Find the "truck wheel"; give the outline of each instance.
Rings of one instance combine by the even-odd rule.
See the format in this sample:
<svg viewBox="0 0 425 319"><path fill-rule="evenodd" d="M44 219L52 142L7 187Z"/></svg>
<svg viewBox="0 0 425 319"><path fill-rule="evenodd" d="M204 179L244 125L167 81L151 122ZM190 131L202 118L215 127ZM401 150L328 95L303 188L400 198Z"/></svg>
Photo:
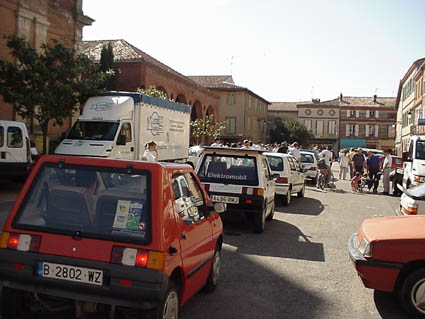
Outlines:
<svg viewBox="0 0 425 319"><path fill-rule="evenodd" d="M2 295L1 310L2 318L20 319L33 318L30 311L27 303L31 296L23 291L17 290L12 288L4 287L2 290Z"/></svg>
<svg viewBox="0 0 425 319"><path fill-rule="evenodd" d="M297 195L299 198L303 198L305 193L305 184L304 184L302 189L297 193Z"/></svg>
<svg viewBox="0 0 425 319"><path fill-rule="evenodd" d="M266 217L266 220L272 220L274 216L275 205L273 201L270 214Z"/></svg>
<svg viewBox="0 0 425 319"><path fill-rule="evenodd" d="M215 251L212 263L210 272L205 286L204 285L204 290L207 292L211 292L215 290L217 286L217 283L219 278L221 266L221 252L218 246Z"/></svg>
<svg viewBox="0 0 425 319"><path fill-rule="evenodd" d="M168 288L167 292L164 297L159 306L151 311L146 313L145 314L144 318L155 319L178 319L179 311L179 294L174 282L171 281Z"/></svg>
<svg viewBox="0 0 425 319"><path fill-rule="evenodd" d="M264 231L265 223L265 219L266 209L264 208L259 212L257 212L252 214L253 230L256 233L261 233Z"/></svg>
<svg viewBox="0 0 425 319"><path fill-rule="evenodd" d="M425 269L419 269L408 276L405 280L402 286L400 296L401 302L404 308L412 317L417 318L425 318Z"/></svg>
<svg viewBox="0 0 425 319"><path fill-rule="evenodd" d="M292 190L288 189L287 194L283 195L282 200L283 207L284 206L290 205L289 204L291 200L291 191Z"/></svg>

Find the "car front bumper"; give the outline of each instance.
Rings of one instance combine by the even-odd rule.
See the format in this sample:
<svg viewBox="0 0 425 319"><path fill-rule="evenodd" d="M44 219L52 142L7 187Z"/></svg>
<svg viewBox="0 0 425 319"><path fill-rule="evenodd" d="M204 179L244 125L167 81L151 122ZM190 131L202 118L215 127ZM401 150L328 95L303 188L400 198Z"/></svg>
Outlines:
<svg viewBox="0 0 425 319"><path fill-rule="evenodd" d="M357 272L365 287L377 290L390 292L394 291L395 284L399 273L403 265L404 264L382 261L377 261L369 258L365 258L359 251L357 248L358 244L357 235L355 232L349 239L348 244L349 256Z"/></svg>
<svg viewBox="0 0 425 319"><path fill-rule="evenodd" d="M168 285L168 277L161 271L143 268L133 267L67 257L30 253L4 249L0 249L0 280L4 287L15 288L23 291L40 293L57 297L83 301L143 309L151 309L157 306L161 301L166 292ZM103 282L101 286L77 282L41 277L37 273L37 265L41 261L103 270ZM119 282L123 279L132 281L132 285L123 285ZM19 268L14 265L21 265Z"/></svg>

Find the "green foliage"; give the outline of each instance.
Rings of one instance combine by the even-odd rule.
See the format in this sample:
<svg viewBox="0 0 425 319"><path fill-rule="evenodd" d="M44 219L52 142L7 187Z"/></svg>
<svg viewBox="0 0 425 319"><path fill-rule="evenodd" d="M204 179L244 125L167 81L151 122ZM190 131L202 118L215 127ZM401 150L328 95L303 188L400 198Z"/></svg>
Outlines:
<svg viewBox="0 0 425 319"><path fill-rule="evenodd" d="M154 86L150 86L149 88L145 89L140 88L136 90L139 92L139 93L154 97L166 100L169 100L168 96L163 91L159 90ZM172 101L171 99L170 101Z"/></svg>
<svg viewBox="0 0 425 319"><path fill-rule="evenodd" d="M116 90L116 83L117 77L119 73L119 69L114 68L114 60L113 49L111 44L109 41L108 45L105 45L102 47L100 61L100 70L105 73L110 75L105 79L105 88L110 91Z"/></svg>
<svg viewBox="0 0 425 319"><path fill-rule="evenodd" d="M64 119L71 117L78 108L90 96L103 94L105 80L109 78L109 74L101 72L96 64L83 55L77 55L74 50L66 47L57 41L53 45L43 44L39 52L24 39L16 36L8 36L7 45L14 59L13 63L0 59L0 92L5 102L13 104L16 113L23 118L36 119L40 125L43 135L43 153L46 153L46 144L49 124L52 120L54 125L63 125Z"/></svg>
<svg viewBox="0 0 425 319"><path fill-rule="evenodd" d="M295 141L304 146L309 145L310 141L314 136L311 131L306 128L306 126L297 120L291 119L283 122L279 119L275 119L275 127L269 130L270 140L272 143L276 142L280 143L284 141L291 143L295 142Z"/></svg>
<svg viewBox="0 0 425 319"><path fill-rule="evenodd" d="M214 122L214 116L212 115L210 116L206 116L205 119L196 119L195 121L191 121L190 125L191 129L191 135L197 139L197 144L199 144L199 139L202 137L217 137L219 136L221 131L225 128L224 122Z"/></svg>

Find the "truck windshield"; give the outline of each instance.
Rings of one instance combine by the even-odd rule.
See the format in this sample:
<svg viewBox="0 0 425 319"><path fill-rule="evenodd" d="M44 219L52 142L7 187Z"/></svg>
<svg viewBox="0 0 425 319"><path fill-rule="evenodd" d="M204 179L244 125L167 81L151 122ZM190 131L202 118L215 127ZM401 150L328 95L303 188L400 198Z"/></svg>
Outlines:
<svg viewBox="0 0 425 319"><path fill-rule="evenodd" d="M202 182L208 182L226 184L249 185L254 186L258 185L258 177L256 159L255 157L245 156L213 155L205 155L198 173L198 176Z"/></svg>
<svg viewBox="0 0 425 319"><path fill-rule="evenodd" d="M112 122L90 121L77 121L69 133L66 138L69 139L92 140L98 140L113 141L117 131L119 124L118 122Z"/></svg>
<svg viewBox="0 0 425 319"><path fill-rule="evenodd" d="M148 171L137 171L130 174L123 170L118 169L82 166L66 166L60 169L57 164L45 164L40 169L13 222L15 228L63 234L74 236L78 231L81 237L140 243L148 243L150 236L150 176Z"/></svg>
<svg viewBox="0 0 425 319"><path fill-rule="evenodd" d="M417 140L416 145L416 151L415 158L418 159L425 160L425 141Z"/></svg>

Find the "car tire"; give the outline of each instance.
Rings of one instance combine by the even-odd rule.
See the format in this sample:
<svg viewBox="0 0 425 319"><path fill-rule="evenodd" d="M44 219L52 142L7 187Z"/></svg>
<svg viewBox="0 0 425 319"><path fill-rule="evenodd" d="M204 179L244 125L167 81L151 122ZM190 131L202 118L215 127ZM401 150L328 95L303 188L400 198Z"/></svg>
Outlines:
<svg viewBox="0 0 425 319"><path fill-rule="evenodd" d="M425 269L422 268L411 273L404 281L401 289L400 298L402 304L405 310L414 318L425 318ZM422 303L422 307L418 306Z"/></svg>
<svg viewBox="0 0 425 319"><path fill-rule="evenodd" d="M305 183L302 188L297 194L297 195L299 198L303 198L305 194Z"/></svg>
<svg viewBox="0 0 425 319"><path fill-rule="evenodd" d="M19 319L25 319L35 317L31 313L30 309L26 303L27 297L30 298L30 296L26 292L18 290L12 288L4 287L2 290L2 295L1 310L2 318Z"/></svg>
<svg viewBox="0 0 425 319"><path fill-rule="evenodd" d="M264 230L265 226L266 212L266 208L264 208L259 212L253 213L252 215L253 231L256 233L262 233Z"/></svg>
<svg viewBox="0 0 425 319"><path fill-rule="evenodd" d="M217 247L214 253L213 260L211 266L210 272L206 283L204 287L204 291L207 292L211 292L215 290L217 286L218 280L220 274L221 264L221 252L219 248L220 247Z"/></svg>
<svg viewBox="0 0 425 319"><path fill-rule="evenodd" d="M146 312L143 318L150 319L170 319L168 318L178 319L179 313L179 293L177 288L175 284L171 281L169 285L166 293L163 299L158 307L149 312Z"/></svg>
<svg viewBox="0 0 425 319"><path fill-rule="evenodd" d="M272 204L271 211L267 217L266 218L267 221L272 220L274 216L275 206L274 201Z"/></svg>
<svg viewBox="0 0 425 319"><path fill-rule="evenodd" d="M286 206L290 204L291 198L291 191L289 188L287 194L283 195L282 198L282 202L283 206Z"/></svg>
<svg viewBox="0 0 425 319"><path fill-rule="evenodd" d="M311 183L314 185L318 184L317 183L317 177L315 177L311 179Z"/></svg>

